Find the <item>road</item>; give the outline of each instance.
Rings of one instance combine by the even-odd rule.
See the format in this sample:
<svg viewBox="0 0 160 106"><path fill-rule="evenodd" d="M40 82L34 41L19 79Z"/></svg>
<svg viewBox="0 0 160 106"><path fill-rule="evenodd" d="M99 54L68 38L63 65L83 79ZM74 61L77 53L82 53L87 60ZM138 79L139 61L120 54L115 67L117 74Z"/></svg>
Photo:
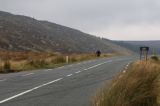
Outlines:
<svg viewBox="0 0 160 106"><path fill-rule="evenodd" d="M89 106L92 98L98 88L105 82L113 78L113 76L120 72L125 66L134 60L134 58L132 57L114 57L106 59L108 58L92 60L74 64L68 65L54 69L46 69L33 71L29 71L17 73L5 74L0 74L0 106Z"/></svg>

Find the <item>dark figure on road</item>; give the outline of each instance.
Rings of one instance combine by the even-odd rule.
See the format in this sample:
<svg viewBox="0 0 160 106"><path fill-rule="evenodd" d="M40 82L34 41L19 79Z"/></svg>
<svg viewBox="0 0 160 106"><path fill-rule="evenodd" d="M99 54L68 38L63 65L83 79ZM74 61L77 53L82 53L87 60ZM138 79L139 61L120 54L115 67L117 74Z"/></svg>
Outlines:
<svg viewBox="0 0 160 106"><path fill-rule="evenodd" d="M102 51L98 50L96 52L97 57L100 57L101 56L101 52Z"/></svg>

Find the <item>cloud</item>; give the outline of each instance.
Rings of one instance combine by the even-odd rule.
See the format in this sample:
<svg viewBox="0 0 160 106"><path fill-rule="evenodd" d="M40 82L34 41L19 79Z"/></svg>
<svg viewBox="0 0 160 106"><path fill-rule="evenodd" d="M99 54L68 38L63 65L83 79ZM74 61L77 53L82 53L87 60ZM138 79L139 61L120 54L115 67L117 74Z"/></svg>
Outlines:
<svg viewBox="0 0 160 106"><path fill-rule="evenodd" d="M16 14L20 14L30 16L39 19L43 20L47 20L60 24L64 25L81 30L88 33L97 35L112 39L136 40L160 39L160 30L159 32L160 24L160 1L158 0L1 0L0 3L0 10L11 12Z"/></svg>

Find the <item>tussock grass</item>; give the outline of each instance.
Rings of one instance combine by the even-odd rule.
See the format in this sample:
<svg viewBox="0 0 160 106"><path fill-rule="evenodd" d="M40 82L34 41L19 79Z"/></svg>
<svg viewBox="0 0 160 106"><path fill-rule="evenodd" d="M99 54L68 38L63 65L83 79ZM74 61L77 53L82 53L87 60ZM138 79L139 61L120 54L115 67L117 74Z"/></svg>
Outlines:
<svg viewBox="0 0 160 106"><path fill-rule="evenodd" d="M53 53L35 52L22 52L0 51L0 73L17 72L27 70L39 69L46 68L52 68L67 64L74 63L74 62L78 62L86 60L95 59L96 57L96 55L94 54L67 54ZM101 56L104 57L108 57L115 56L112 54L105 54ZM66 63L66 56L69 56L69 63Z"/></svg>
<svg viewBox="0 0 160 106"><path fill-rule="evenodd" d="M149 60L148 62L143 61L139 61L133 64L132 65L126 72L127 73L121 73L117 76L114 78L109 87L105 87L98 91L92 102L92 106L160 106L160 101L159 103L160 97L160 62L158 61L153 60Z"/></svg>
<svg viewBox="0 0 160 106"><path fill-rule="evenodd" d="M155 61L159 61L159 57L155 55L154 55L150 57L152 58L151 59Z"/></svg>

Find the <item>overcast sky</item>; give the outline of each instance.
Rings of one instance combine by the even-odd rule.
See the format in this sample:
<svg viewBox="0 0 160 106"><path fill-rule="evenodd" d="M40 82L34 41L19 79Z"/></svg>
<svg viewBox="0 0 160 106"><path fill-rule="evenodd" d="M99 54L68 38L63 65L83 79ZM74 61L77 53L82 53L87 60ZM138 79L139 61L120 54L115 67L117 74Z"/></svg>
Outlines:
<svg viewBox="0 0 160 106"><path fill-rule="evenodd" d="M3 11L11 12L15 14L25 15L33 17L37 19L43 20L47 20L55 23L67 26L78 29L84 32L114 40L160 40L160 0L0 0L0 10Z"/></svg>

